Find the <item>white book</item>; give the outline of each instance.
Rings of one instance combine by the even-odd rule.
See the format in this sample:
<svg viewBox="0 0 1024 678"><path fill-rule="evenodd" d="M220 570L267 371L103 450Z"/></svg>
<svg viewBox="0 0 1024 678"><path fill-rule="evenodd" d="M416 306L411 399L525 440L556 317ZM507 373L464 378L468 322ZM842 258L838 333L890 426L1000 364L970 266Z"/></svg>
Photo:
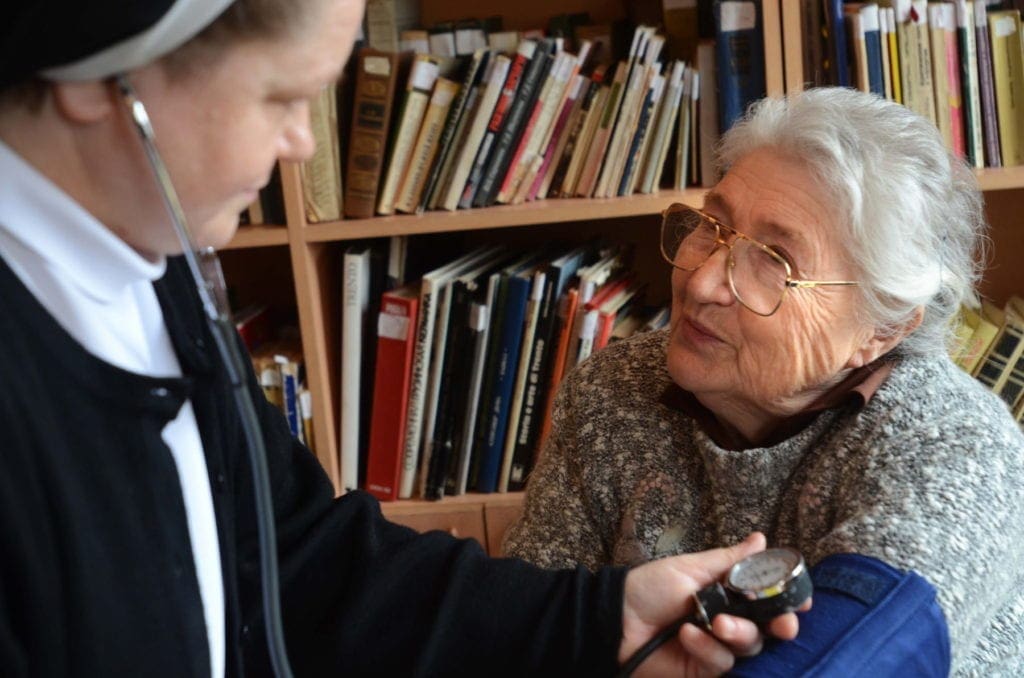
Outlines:
<svg viewBox="0 0 1024 678"><path fill-rule="evenodd" d="M370 272L370 248L365 246L353 246L345 252L343 261L341 387L340 432L340 443L339 447L341 484L343 491L358 489L358 463L359 459L362 352L363 329L369 300Z"/></svg>
<svg viewBox="0 0 1024 678"><path fill-rule="evenodd" d="M635 190L647 157L651 152L651 148L653 135L652 130L655 120L655 113L659 110L664 95L665 77L660 73L651 78L649 90L650 103L644 104L652 107L652 112L642 127L638 124L636 134L638 138L638 147L630 167L628 157L624 175L627 183L624 194L631 195ZM630 173L625 177L626 171ZM620 195L624 195L620 190Z"/></svg>
<svg viewBox="0 0 1024 678"><path fill-rule="evenodd" d="M384 181L378 200L376 213L380 215L388 215L393 213L396 196L424 116L435 83L439 75L439 64L434 58L425 56L417 56L412 67L396 135Z"/></svg>
<svg viewBox="0 0 1024 678"><path fill-rule="evenodd" d="M442 289L443 282L457 274L467 263L475 260L481 253L477 250L424 275L421 284L416 340L409 397L402 471L399 489L399 498L410 498L414 490L423 430L423 418L427 397L428 376L432 352L438 300L437 296Z"/></svg>
<svg viewBox="0 0 1024 678"><path fill-rule="evenodd" d="M979 169L984 167L984 154L983 125L981 117L980 87L978 71L975 23L975 2L971 0L955 0L958 34L963 36L965 49L959 58L967 60L967 67L961 71L966 75L966 83L961 83L968 96L964 98L964 106L969 107L971 123L965 131L965 136L969 140L967 147L973 150L972 166Z"/></svg>
<svg viewBox="0 0 1024 678"><path fill-rule="evenodd" d="M508 422L504 444L501 470L497 489L500 493L507 491L516 443L524 396L531 363L533 346L546 277L544 270L538 270L534 274L524 322L518 366L508 417Z"/></svg>
<svg viewBox="0 0 1024 678"><path fill-rule="evenodd" d="M617 189L617 180L621 173L621 156L624 136L631 136L631 130L635 109L645 90L646 68L641 60L645 55L653 30L642 27L637 31L642 31L636 54L632 57L625 84L625 91L622 97L610 140L604 154L603 163L599 176L597 185L593 193L594 197L610 197L609 188L614 181Z"/></svg>
<svg viewBox="0 0 1024 678"><path fill-rule="evenodd" d="M465 142L459 151L448 187L441 205L444 209L451 211L456 210L475 158L505 81L511 62L509 57L503 54L493 59L488 68L487 83Z"/></svg>
<svg viewBox="0 0 1024 678"><path fill-rule="evenodd" d="M696 124L694 112L698 104L700 92L700 74L692 68L687 68L684 77L683 95L681 99L678 120L678 142L676 146L676 170L674 180L674 189L683 191L687 186L691 163L691 154L696 152L692 143L693 135L693 125Z"/></svg>
<svg viewBox="0 0 1024 678"><path fill-rule="evenodd" d="M686 70L685 63L678 60L674 63L668 79L668 90L662 98L654 128L650 151L645 159L642 179L640 183L640 193L650 194L660 186L671 137L671 131L678 117L683 90L683 77Z"/></svg>
<svg viewBox="0 0 1024 678"><path fill-rule="evenodd" d="M520 186L525 180L530 167L541 151L545 148L555 113L564 99L568 83L573 71L577 64L575 55L560 51L556 56L549 73L541 89L536 105L540 107L532 128L525 129L530 134L525 140L523 150L518 157L514 159L516 164L508 170L512 177L497 195L497 203L510 203Z"/></svg>

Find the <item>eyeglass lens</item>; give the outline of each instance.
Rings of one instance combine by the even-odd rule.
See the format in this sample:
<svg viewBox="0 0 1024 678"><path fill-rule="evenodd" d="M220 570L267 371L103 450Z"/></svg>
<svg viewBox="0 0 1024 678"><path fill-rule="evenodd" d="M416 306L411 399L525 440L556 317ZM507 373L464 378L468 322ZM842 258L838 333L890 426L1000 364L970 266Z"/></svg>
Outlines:
<svg viewBox="0 0 1024 678"><path fill-rule="evenodd" d="M788 272L784 264L760 246L743 236L738 236L731 242L731 261L727 271L735 294L741 303L758 314L770 314L776 310L784 294ZM689 271L698 269L728 237L713 223L694 210L676 207L670 210L665 216L662 229L662 251L674 266Z"/></svg>

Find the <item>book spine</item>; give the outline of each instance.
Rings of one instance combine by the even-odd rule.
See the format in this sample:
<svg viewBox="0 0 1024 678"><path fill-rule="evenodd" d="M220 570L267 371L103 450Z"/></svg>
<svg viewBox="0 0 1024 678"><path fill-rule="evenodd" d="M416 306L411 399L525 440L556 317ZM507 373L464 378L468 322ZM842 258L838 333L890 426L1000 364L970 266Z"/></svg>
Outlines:
<svg viewBox="0 0 1024 678"><path fill-rule="evenodd" d="M453 211L458 208L469 178L476 157L479 152L488 124L499 98L512 61L506 55L499 55L495 60L493 69L489 69L487 83L464 143L459 150L444 197L440 204L446 210Z"/></svg>
<svg viewBox="0 0 1024 678"><path fill-rule="evenodd" d="M525 482L525 476L529 469L529 457L524 457L517 460L515 456L527 389L527 383L534 354L534 343L547 275L541 270L534 274L529 300L527 304L515 380L510 403L507 428L504 443L501 472L497 489L502 492L508 492L510 479L514 477L520 482Z"/></svg>
<svg viewBox="0 0 1024 678"><path fill-rule="evenodd" d="M891 73L892 73L889 51L889 38L893 29L888 23L888 15L885 8L879 8L877 13L879 25L879 54L881 63L883 87L883 97L889 100L895 100Z"/></svg>
<svg viewBox="0 0 1024 678"><path fill-rule="evenodd" d="M974 29L974 0L956 0L957 30L958 43L960 54L960 76L965 125L965 145L969 164L976 169L984 167L984 146L981 116L980 89L979 85L977 52Z"/></svg>
<svg viewBox="0 0 1024 678"><path fill-rule="evenodd" d="M570 122L579 110L580 96L586 80L583 76L577 74L570 85L568 94L554 123L548 145L544 152L542 164L536 175L528 193L527 200L533 200L546 195L551 182L554 177L553 166L556 158L560 158L568 142L571 127Z"/></svg>
<svg viewBox="0 0 1024 678"><path fill-rule="evenodd" d="M408 165L395 201L395 210L408 213L416 211L428 176L439 148L438 142L444 126L452 101L459 91L460 85L448 79L439 77L436 81L433 92L430 98L417 139L410 154Z"/></svg>
<svg viewBox="0 0 1024 678"><path fill-rule="evenodd" d="M541 42L523 74L522 81L509 108L508 113L496 138L494 150L481 180L480 188L473 200L473 206L481 207L494 204L500 187L499 184L508 169L515 148L524 131L527 120L527 116L531 113L543 79L551 65L552 57L545 42Z"/></svg>
<svg viewBox="0 0 1024 678"><path fill-rule="evenodd" d="M975 2L975 27L982 123L984 133L985 163L987 167L998 168L1002 166L999 135L996 114L993 72L987 15L986 2Z"/></svg>
<svg viewBox="0 0 1024 678"><path fill-rule="evenodd" d="M1024 165L1024 94L1021 90L1024 82L1024 47L1022 47L1020 14L1019 10L1002 10L989 13L989 32L992 44L993 79L995 88L996 116L999 133L1001 158L1005 166Z"/></svg>
<svg viewBox="0 0 1024 678"><path fill-rule="evenodd" d="M719 131L724 133L741 117L750 103L765 96L764 54L763 41L757 4L748 0L722 0L715 3L717 72L719 103Z"/></svg>
<svg viewBox="0 0 1024 678"><path fill-rule="evenodd" d="M830 40L830 49L828 60L830 78L833 85L847 87L852 85L847 58L848 51L844 12L842 0L824 0L825 14L825 19Z"/></svg>
<svg viewBox="0 0 1024 678"><path fill-rule="evenodd" d="M461 424L461 429L455 449L456 461L454 475L454 487L451 494L461 494L466 491L472 459L474 433L486 360L486 352L489 335L488 303L475 303L471 304L468 324L473 349L466 395L466 405Z"/></svg>
<svg viewBox="0 0 1024 678"><path fill-rule="evenodd" d="M967 158L964 128L964 101L961 96L960 65L961 58L966 59L966 55L961 56L958 52L956 30L955 8L950 4L943 4L942 18L943 24L943 34L945 42L946 67L948 83L948 99L945 103L949 111L951 130L952 150L959 158L963 159Z"/></svg>
<svg viewBox="0 0 1024 678"><path fill-rule="evenodd" d="M527 65L533 59L537 44L531 40L523 40L509 68L507 77L496 102L458 204L462 208L468 208L474 205L498 135L502 129L507 115L517 93Z"/></svg>
<svg viewBox="0 0 1024 678"><path fill-rule="evenodd" d="M490 60L490 52L482 50L474 54L462 86L450 108L438 145L438 155L425 182L422 196L416 211L421 212L432 204L436 207L436 194L451 166L456 153L458 139L472 111L475 100L479 93L478 84Z"/></svg>
<svg viewBox="0 0 1024 678"><path fill-rule="evenodd" d="M869 4L860 10L861 22L861 29L864 35L868 71L869 91L881 96L885 97L885 88L883 70L881 35L881 29L879 19L879 9L877 5Z"/></svg>
<svg viewBox="0 0 1024 678"><path fill-rule="evenodd" d="M362 347L364 316L368 304L369 266L369 253L364 251L360 253L345 253L343 267L343 286L340 435L340 467L342 487L345 491L358 488L358 470L360 439L360 422Z"/></svg>
<svg viewBox="0 0 1024 678"><path fill-rule="evenodd" d="M606 152L612 136L614 123L617 118L620 103L623 97L626 81L626 74L630 65L626 62L620 62L604 103L603 109L598 113L598 121L588 148L585 161L581 167L579 179L575 189L575 195L582 197L590 197L594 193L601 168L606 159Z"/></svg>
<svg viewBox="0 0 1024 678"><path fill-rule="evenodd" d="M385 156L386 144L390 126L398 63L396 55L365 49L359 54L356 88L348 153L344 203L344 215L349 218L369 218L373 216Z"/></svg>
<svg viewBox="0 0 1024 678"><path fill-rule="evenodd" d="M622 177L616 193L620 196L630 195L634 192L639 172L643 159L648 151L651 136L649 132L654 114L660 102L665 81L663 76L659 74L654 77L644 101L633 137L631 141Z"/></svg>
<svg viewBox="0 0 1024 678"><path fill-rule="evenodd" d="M340 219L342 212L342 189L336 101L336 85L330 85L319 92L310 103L309 124L315 143L315 151L310 159L300 164L300 175L302 179L303 200L307 221L313 223Z"/></svg>
<svg viewBox="0 0 1024 678"><path fill-rule="evenodd" d="M378 322L378 347L373 394L372 417L367 471L366 490L383 501L397 500L404 452L405 427L418 305L417 299L384 294Z"/></svg>
<svg viewBox="0 0 1024 678"><path fill-rule="evenodd" d="M485 440L476 490L483 492L493 492L497 490L503 459L503 452L512 392L515 377L529 290L529 281L517 276L508 277L504 309L505 316L502 320L500 337L494 357L496 364L494 387L490 400L485 403L486 424L483 432Z"/></svg>
<svg viewBox="0 0 1024 678"><path fill-rule="evenodd" d="M425 405L429 364L436 314L435 284L431 278L425 277L422 282L419 304L419 316L415 332L415 346L408 398L404 446L399 493L399 498L411 498L414 488L418 465L423 426L423 416Z"/></svg>
<svg viewBox="0 0 1024 678"><path fill-rule="evenodd" d="M552 273L546 277L542 293L524 389L522 408L512 454L512 462L507 487L508 491L520 491L524 489L528 475L532 470L545 392L545 376L550 361L551 345L557 302L556 297L557 281Z"/></svg>
<svg viewBox="0 0 1024 678"><path fill-rule="evenodd" d="M385 180L378 199L377 214L388 215L394 213L394 202L427 107L434 84L438 76L438 64L428 58L418 58L413 65L410 75L410 83L399 119L399 125L392 148Z"/></svg>

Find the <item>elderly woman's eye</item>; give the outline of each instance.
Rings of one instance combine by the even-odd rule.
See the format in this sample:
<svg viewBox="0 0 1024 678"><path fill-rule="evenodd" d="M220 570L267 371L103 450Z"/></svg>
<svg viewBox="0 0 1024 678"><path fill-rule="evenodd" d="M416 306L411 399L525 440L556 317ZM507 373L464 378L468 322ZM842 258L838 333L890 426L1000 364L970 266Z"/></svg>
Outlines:
<svg viewBox="0 0 1024 678"><path fill-rule="evenodd" d="M795 260L784 247L774 245L770 245L769 249L788 263L794 271L798 270Z"/></svg>

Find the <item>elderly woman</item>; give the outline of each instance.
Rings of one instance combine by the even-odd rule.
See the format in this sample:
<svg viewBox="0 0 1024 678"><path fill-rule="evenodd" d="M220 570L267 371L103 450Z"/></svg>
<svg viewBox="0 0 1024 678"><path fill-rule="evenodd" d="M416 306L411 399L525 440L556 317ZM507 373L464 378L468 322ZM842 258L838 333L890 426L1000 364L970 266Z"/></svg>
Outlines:
<svg viewBox="0 0 1024 678"><path fill-rule="evenodd" d="M763 530L771 544L798 548L811 564L837 553L861 554L919 574L934 586L949 629L954 674L1024 676L1024 520L1024 438L1001 401L957 368L946 356L951 323L961 302L972 298L984 228L980 196L972 174L946 151L934 126L901 106L849 89L815 89L787 100L763 100L721 139L720 160L725 174L699 210L675 204L664 213L661 248L673 271L671 328L616 344L582 364L564 383L555 405L554 428L528 487L524 517L507 533L506 552L546 566L632 564L730 542L753 530Z"/></svg>

